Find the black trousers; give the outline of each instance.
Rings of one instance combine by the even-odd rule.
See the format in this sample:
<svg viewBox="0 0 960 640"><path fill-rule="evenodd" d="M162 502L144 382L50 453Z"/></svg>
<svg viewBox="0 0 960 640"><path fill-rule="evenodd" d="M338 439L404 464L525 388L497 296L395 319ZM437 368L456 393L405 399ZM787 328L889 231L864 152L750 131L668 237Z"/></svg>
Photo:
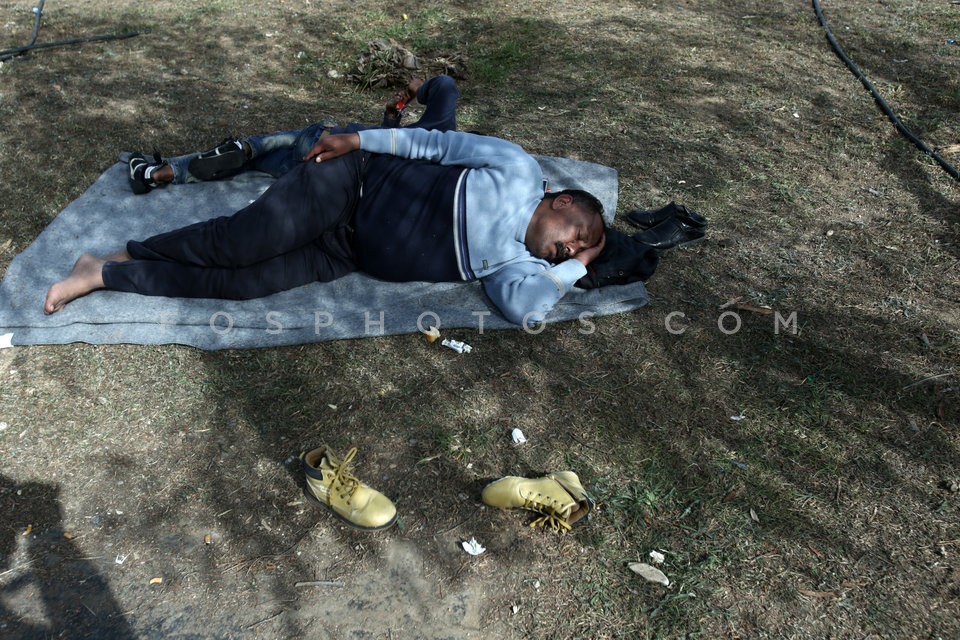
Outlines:
<svg viewBox="0 0 960 640"><path fill-rule="evenodd" d="M358 205L363 177L369 154L357 151L324 163L305 162L279 179L253 203L231 216L219 217L155 236L141 242L129 241L127 250L134 260L123 262L108 262L102 270L106 289L160 296L235 299L257 298L316 281L332 281L357 269L352 239L352 220Z"/></svg>

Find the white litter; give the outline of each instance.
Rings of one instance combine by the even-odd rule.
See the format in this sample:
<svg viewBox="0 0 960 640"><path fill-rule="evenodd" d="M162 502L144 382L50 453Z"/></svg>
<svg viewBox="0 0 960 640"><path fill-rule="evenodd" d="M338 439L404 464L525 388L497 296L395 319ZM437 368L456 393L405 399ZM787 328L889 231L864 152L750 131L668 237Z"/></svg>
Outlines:
<svg viewBox="0 0 960 640"><path fill-rule="evenodd" d="M654 564L662 564L665 560L665 555L657 551L654 550L650 552L649 556Z"/></svg>
<svg viewBox="0 0 960 640"><path fill-rule="evenodd" d="M13 347L12 342L13 333L8 333L0 335L0 348L9 348Z"/></svg>
<svg viewBox="0 0 960 640"><path fill-rule="evenodd" d="M487 550L473 537L468 541L463 541L461 544L465 551L469 554L475 556L479 555L485 552Z"/></svg>
<svg viewBox="0 0 960 640"><path fill-rule="evenodd" d="M454 340L444 339L441 343L442 345L452 349L460 353L469 353L472 351L472 347L468 345L463 342Z"/></svg>
<svg viewBox="0 0 960 640"><path fill-rule="evenodd" d="M518 444L522 444L527 442L526 438L522 431L518 428L514 428L512 431L511 436L514 443Z"/></svg>

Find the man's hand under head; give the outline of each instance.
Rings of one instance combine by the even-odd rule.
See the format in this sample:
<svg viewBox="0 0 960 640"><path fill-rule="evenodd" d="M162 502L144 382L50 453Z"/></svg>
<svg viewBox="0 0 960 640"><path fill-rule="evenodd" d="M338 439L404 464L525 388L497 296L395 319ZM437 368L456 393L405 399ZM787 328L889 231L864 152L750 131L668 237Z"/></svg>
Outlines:
<svg viewBox="0 0 960 640"><path fill-rule="evenodd" d="M606 235L602 234L598 243L592 247L580 251L573 256L573 258L581 262L585 266L589 265L600 253L605 245Z"/></svg>
<svg viewBox="0 0 960 640"><path fill-rule="evenodd" d="M340 134L323 136L318 141L304 157L304 161L314 160L318 163L325 160L330 160L339 157L356 150L360 149L360 137L358 133L348 133L346 134Z"/></svg>

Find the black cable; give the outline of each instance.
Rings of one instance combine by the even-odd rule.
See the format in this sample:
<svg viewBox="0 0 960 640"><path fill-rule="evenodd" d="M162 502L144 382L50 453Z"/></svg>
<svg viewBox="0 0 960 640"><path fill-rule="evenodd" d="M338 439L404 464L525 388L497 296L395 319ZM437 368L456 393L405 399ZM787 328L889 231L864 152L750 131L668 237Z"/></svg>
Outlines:
<svg viewBox="0 0 960 640"><path fill-rule="evenodd" d="M39 0L38 5L34 9L35 18L32 36L26 46L32 46L36 41L39 31L42 15L43 7L45 0Z"/></svg>
<svg viewBox="0 0 960 640"><path fill-rule="evenodd" d="M112 40L125 39L141 35L141 32L130 32L122 34L114 34L79 38L35 45L21 47L9 51L14 52L8 56L6 51L0 53L0 61L4 61L12 58L32 50L37 50L67 45L98 41L107 41Z"/></svg>
<svg viewBox="0 0 960 640"><path fill-rule="evenodd" d="M955 179L960 180L960 171L945 160L912 133L893 111L872 84L860 71L857 67L844 52L834 37L825 20L820 7L819 0L812 0L817 17L826 34L828 40L836 53L843 61L850 70L873 96L876 102L900 132L924 153L932 158L948 173Z"/></svg>
<svg viewBox="0 0 960 640"><path fill-rule="evenodd" d="M35 19L32 36L29 42L25 46L0 51L0 62L6 61L32 50L36 50L87 42L115 40L128 38L140 35L140 32L130 32L122 34L115 34L72 39L42 44L35 44L38 34L43 13L42 11L45 0L39 0L38 6L34 8Z"/></svg>
<svg viewBox="0 0 960 640"><path fill-rule="evenodd" d="M35 17L32 35L30 41L23 47L16 48L0 51L0 61L9 59L8 53L9 54L19 55L14 52L21 52L32 46L35 42L37 38L42 17L42 10L45 0L39 0L38 5L33 10Z"/></svg>

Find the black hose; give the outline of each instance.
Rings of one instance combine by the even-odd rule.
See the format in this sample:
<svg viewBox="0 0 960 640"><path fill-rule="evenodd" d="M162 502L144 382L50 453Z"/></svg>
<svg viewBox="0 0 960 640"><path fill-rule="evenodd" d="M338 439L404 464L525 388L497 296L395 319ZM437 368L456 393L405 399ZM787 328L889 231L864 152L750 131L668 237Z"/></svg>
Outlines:
<svg viewBox="0 0 960 640"><path fill-rule="evenodd" d="M945 160L912 133L893 111L872 84L860 71L857 67L844 52L834 37L824 18L818 0L812 0L817 17L826 34L827 38L835 52L872 95L877 103L900 132L925 154L932 158L948 173L955 179L960 180L960 171Z"/></svg>
<svg viewBox="0 0 960 640"><path fill-rule="evenodd" d="M42 15L43 7L45 0L39 0L38 5L34 9L35 18L32 36L26 46L32 46L35 42L38 36Z"/></svg>
<svg viewBox="0 0 960 640"><path fill-rule="evenodd" d="M141 35L141 32L129 32L122 34L116 34L96 36L72 39L21 47L16 49L10 50L10 55L6 55L8 51L0 52L0 61L4 61L22 54L28 51L37 50L67 45L89 42L125 39Z"/></svg>
<svg viewBox="0 0 960 640"><path fill-rule="evenodd" d="M128 38L140 35L140 32L130 32L122 34L96 36L66 40L42 44L35 44L38 34L43 13L42 11L45 0L39 0L38 5L34 9L35 18L32 36L30 40L26 45L19 47L0 51L0 62L6 61L32 50L36 50L87 42L115 40Z"/></svg>

